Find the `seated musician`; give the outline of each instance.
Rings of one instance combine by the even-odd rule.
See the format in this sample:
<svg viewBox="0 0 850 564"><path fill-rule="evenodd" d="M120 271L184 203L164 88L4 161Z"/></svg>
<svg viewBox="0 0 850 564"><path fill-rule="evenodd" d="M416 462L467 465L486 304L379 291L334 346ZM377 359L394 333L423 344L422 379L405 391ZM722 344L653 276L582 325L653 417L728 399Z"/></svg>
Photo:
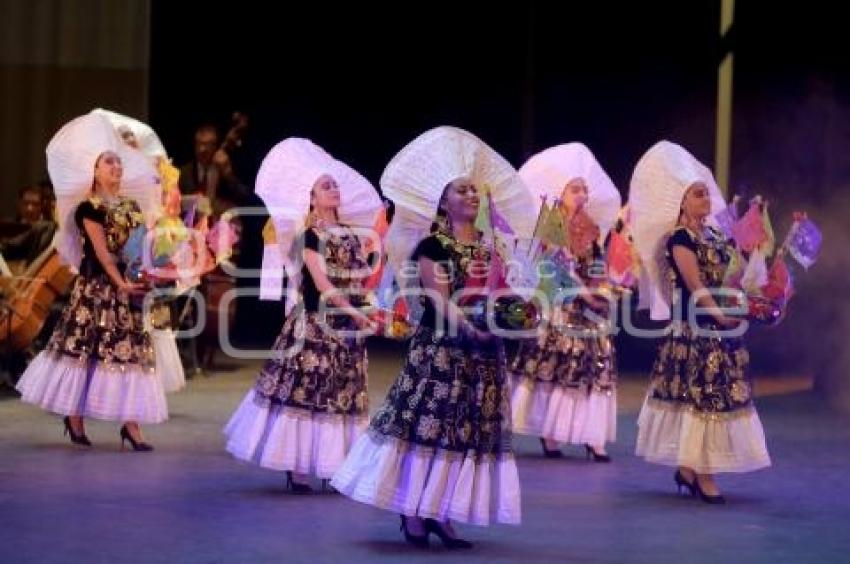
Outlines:
<svg viewBox="0 0 850 564"><path fill-rule="evenodd" d="M12 237L0 240L0 252L14 274L19 275L46 251L50 247L57 225L49 211L49 200L46 186L40 185L25 186L19 192L17 212L15 220L21 228L21 232Z"/></svg>

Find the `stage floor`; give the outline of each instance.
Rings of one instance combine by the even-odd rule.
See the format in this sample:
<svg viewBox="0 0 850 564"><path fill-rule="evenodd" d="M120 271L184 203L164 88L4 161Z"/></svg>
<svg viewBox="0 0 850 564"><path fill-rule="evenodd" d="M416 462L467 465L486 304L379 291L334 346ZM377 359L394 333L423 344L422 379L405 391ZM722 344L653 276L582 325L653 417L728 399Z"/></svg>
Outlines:
<svg viewBox="0 0 850 564"><path fill-rule="evenodd" d="M564 447L565 459L543 459L536 439L515 437L522 489L522 526L457 527L477 547L469 553L449 554L436 544L426 553L405 544L398 530L398 517L329 493L295 497L284 490L284 475L237 462L224 452L221 428L252 382L258 364L231 363L225 370L193 379L185 390L170 397L171 420L144 430L157 451L149 454L119 451L118 425L89 421L88 433L96 448L82 451L62 438L60 419L9 397L0 399L0 562L208 563L217 562L414 562L432 560L474 562L645 562L650 563L845 562L850 558L850 418L827 413L804 379L761 378L759 406L774 466L752 474L722 476L719 481L728 501L727 506L710 506L676 494L672 469L646 464L633 456L636 414L646 382L641 376L624 377L620 386L619 440L609 449L615 461L609 465L586 462L579 447ZM379 348L371 352L371 396L376 408L401 362L398 352Z"/></svg>

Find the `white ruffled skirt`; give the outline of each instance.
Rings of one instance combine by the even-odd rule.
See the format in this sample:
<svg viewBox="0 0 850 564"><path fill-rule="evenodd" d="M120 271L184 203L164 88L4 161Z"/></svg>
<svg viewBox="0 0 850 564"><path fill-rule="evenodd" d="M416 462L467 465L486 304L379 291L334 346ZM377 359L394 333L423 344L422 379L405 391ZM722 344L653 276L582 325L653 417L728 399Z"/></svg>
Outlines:
<svg viewBox="0 0 850 564"><path fill-rule="evenodd" d="M163 387L166 393L176 392L186 386L186 381L182 361L179 354L174 333L171 329L151 329L150 333L155 355L156 369L162 380Z"/></svg>
<svg viewBox="0 0 850 564"><path fill-rule="evenodd" d="M478 525L488 525L492 523L519 524L521 520L520 489L516 464L512 453L505 453L499 456L479 456L418 445L369 431L357 441L348 457L331 482L339 492L355 500L404 515L441 520L451 520Z"/></svg>
<svg viewBox="0 0 850 564"><path fill-rule="evenodd" d="M226 449L236 458L268 469L314 475L319 478L328 479L338 470L355 441L367 427L369 418L317 413L297 408L267 405L256 400L255 390L251 388L225 427L224 432L227 438Z"/></svg>
<svg viewBox="0 0 850 564"><path fill-rule="evenodd" d="M512 410L513 432L535 436L563 443L602 446L607 442L616 441L617 409L617 399L616 390L606 391L586 391L569 388L552 383L546 383L528 378L521 378L513 391L511 403Z"/></svg>
<svg viewBox="0 0 850 564"><path fill-rule="evenodd" d="M756 410L752 406L728 413L709 414L699 412L688 406L681 406L647 397L639 415L636 454L650 462L664 465L688 467L701 474L711 474L727 472L748 472L770 466L771 462L766 446L764 432Z"/></svg>
<svg viewBox="0 0 850 564"><path fill-rule="evenodd" d="M23 401L61 415L81 416L110 421L133 421L144 424L160 423L168 418L166 398L161 379L153 369L145 370L135 365L91 363L64 354L42 351L31 362L15 387L21 393Z"/></svg>

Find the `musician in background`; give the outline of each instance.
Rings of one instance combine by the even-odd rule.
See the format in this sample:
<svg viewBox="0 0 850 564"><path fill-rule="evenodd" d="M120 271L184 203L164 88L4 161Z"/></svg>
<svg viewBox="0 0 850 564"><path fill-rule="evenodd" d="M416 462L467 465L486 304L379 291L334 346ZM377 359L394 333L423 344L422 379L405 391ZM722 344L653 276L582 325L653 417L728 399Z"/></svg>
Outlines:
<svg viewBox="0 0 850 564"><path fill-rule="evenodd" d="M43 219L43 200L42 189L40 185L24 186L19 190L16 221L23 223L32 224Z"/></svg>
<svg viewBox="0 0 850 564"><path fill-rule="evenodd" d="M252 191L238 177L231 157L236 149L242 146L242 136L248 124L248 117L240 112L233 112L230 127L222 139L217 128L209 123L196 128L194 140L194 159L180 168L180 187L184 217L192 210L196 228L201 229L205 222L211 227L222 213L234 207L260 205ZM202 282L197 290L203 295L207 310L207 323L202 333L191 343L196 349L194 353L189 352L189 357L198 357L200 364L195 371L201 368L212 369L216 352L220 346L218 338L219 316L227 316L229 326L233 326L238 311L243 310L241 315L256 320L257 312L245 307L246 298L240 298L231 302L228 308L219 308L221 296L237 284L255 286L257 281L244 279L235 280L220 268L202 277ZM250 215L243 217L237 215L231 220L240 234L240 241L231 259L242 268L259 268L262 245L260 237L261 219ZM195 312L186 312L184 319L194 318ZM250 305L256 306L258 300L252 299ZM251 327L250 321L242 324Z"/></svg>
<svg viewBox="0 0 850 564"><path fill-rule="evenodd" d="M56 223L56 197L52 185L49 180L42 180L38 185L41 192L41 206L42 214L41 219Z"/></svg>
<svg viewBox="0 0 850 564"><path fill-rule="evenodd" d="M244 204L250 191L236 175L228 151L227 141L222 145L216 126L205 124L197 128L194 139L194 159L180 168L180 191L185 195L200 195L209 199L212 214L216 216L230 208Z"/></svg>
<svg viewBox="0 0 850 564"><path fill-rule="evenodd" d="M12 237L0 241L0 253L10 265L14 273L19 274L30 265L49 248L56 230L57 225L52 216L47 215L51 208L47 192L53 193L48 183L41 183L35 185L25 186L19 192L17 210L15 221L23 226L23 231Z"/></svg>

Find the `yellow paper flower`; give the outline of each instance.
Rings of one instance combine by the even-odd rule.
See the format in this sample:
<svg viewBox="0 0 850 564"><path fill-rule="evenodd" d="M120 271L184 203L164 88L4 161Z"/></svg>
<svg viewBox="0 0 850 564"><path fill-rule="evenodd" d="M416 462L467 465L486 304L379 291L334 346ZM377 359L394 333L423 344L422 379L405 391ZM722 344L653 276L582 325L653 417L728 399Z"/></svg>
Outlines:
<svg viewBox="0 0 850 564"><path fill-rule="evenodd" d="M277 238L275 229L274 224L270 217L266 222L262 230L262 234L264 245L268 245L273 244L277 242Z"/></svg>
<svg viewBox="0 0 850 564"><path fill-rule="evenodd" d="M162 189L165 191L174 188L178 188L180 171L175 167L166 159L159 159L158 164L158 169L162 183Z"/></svg>

